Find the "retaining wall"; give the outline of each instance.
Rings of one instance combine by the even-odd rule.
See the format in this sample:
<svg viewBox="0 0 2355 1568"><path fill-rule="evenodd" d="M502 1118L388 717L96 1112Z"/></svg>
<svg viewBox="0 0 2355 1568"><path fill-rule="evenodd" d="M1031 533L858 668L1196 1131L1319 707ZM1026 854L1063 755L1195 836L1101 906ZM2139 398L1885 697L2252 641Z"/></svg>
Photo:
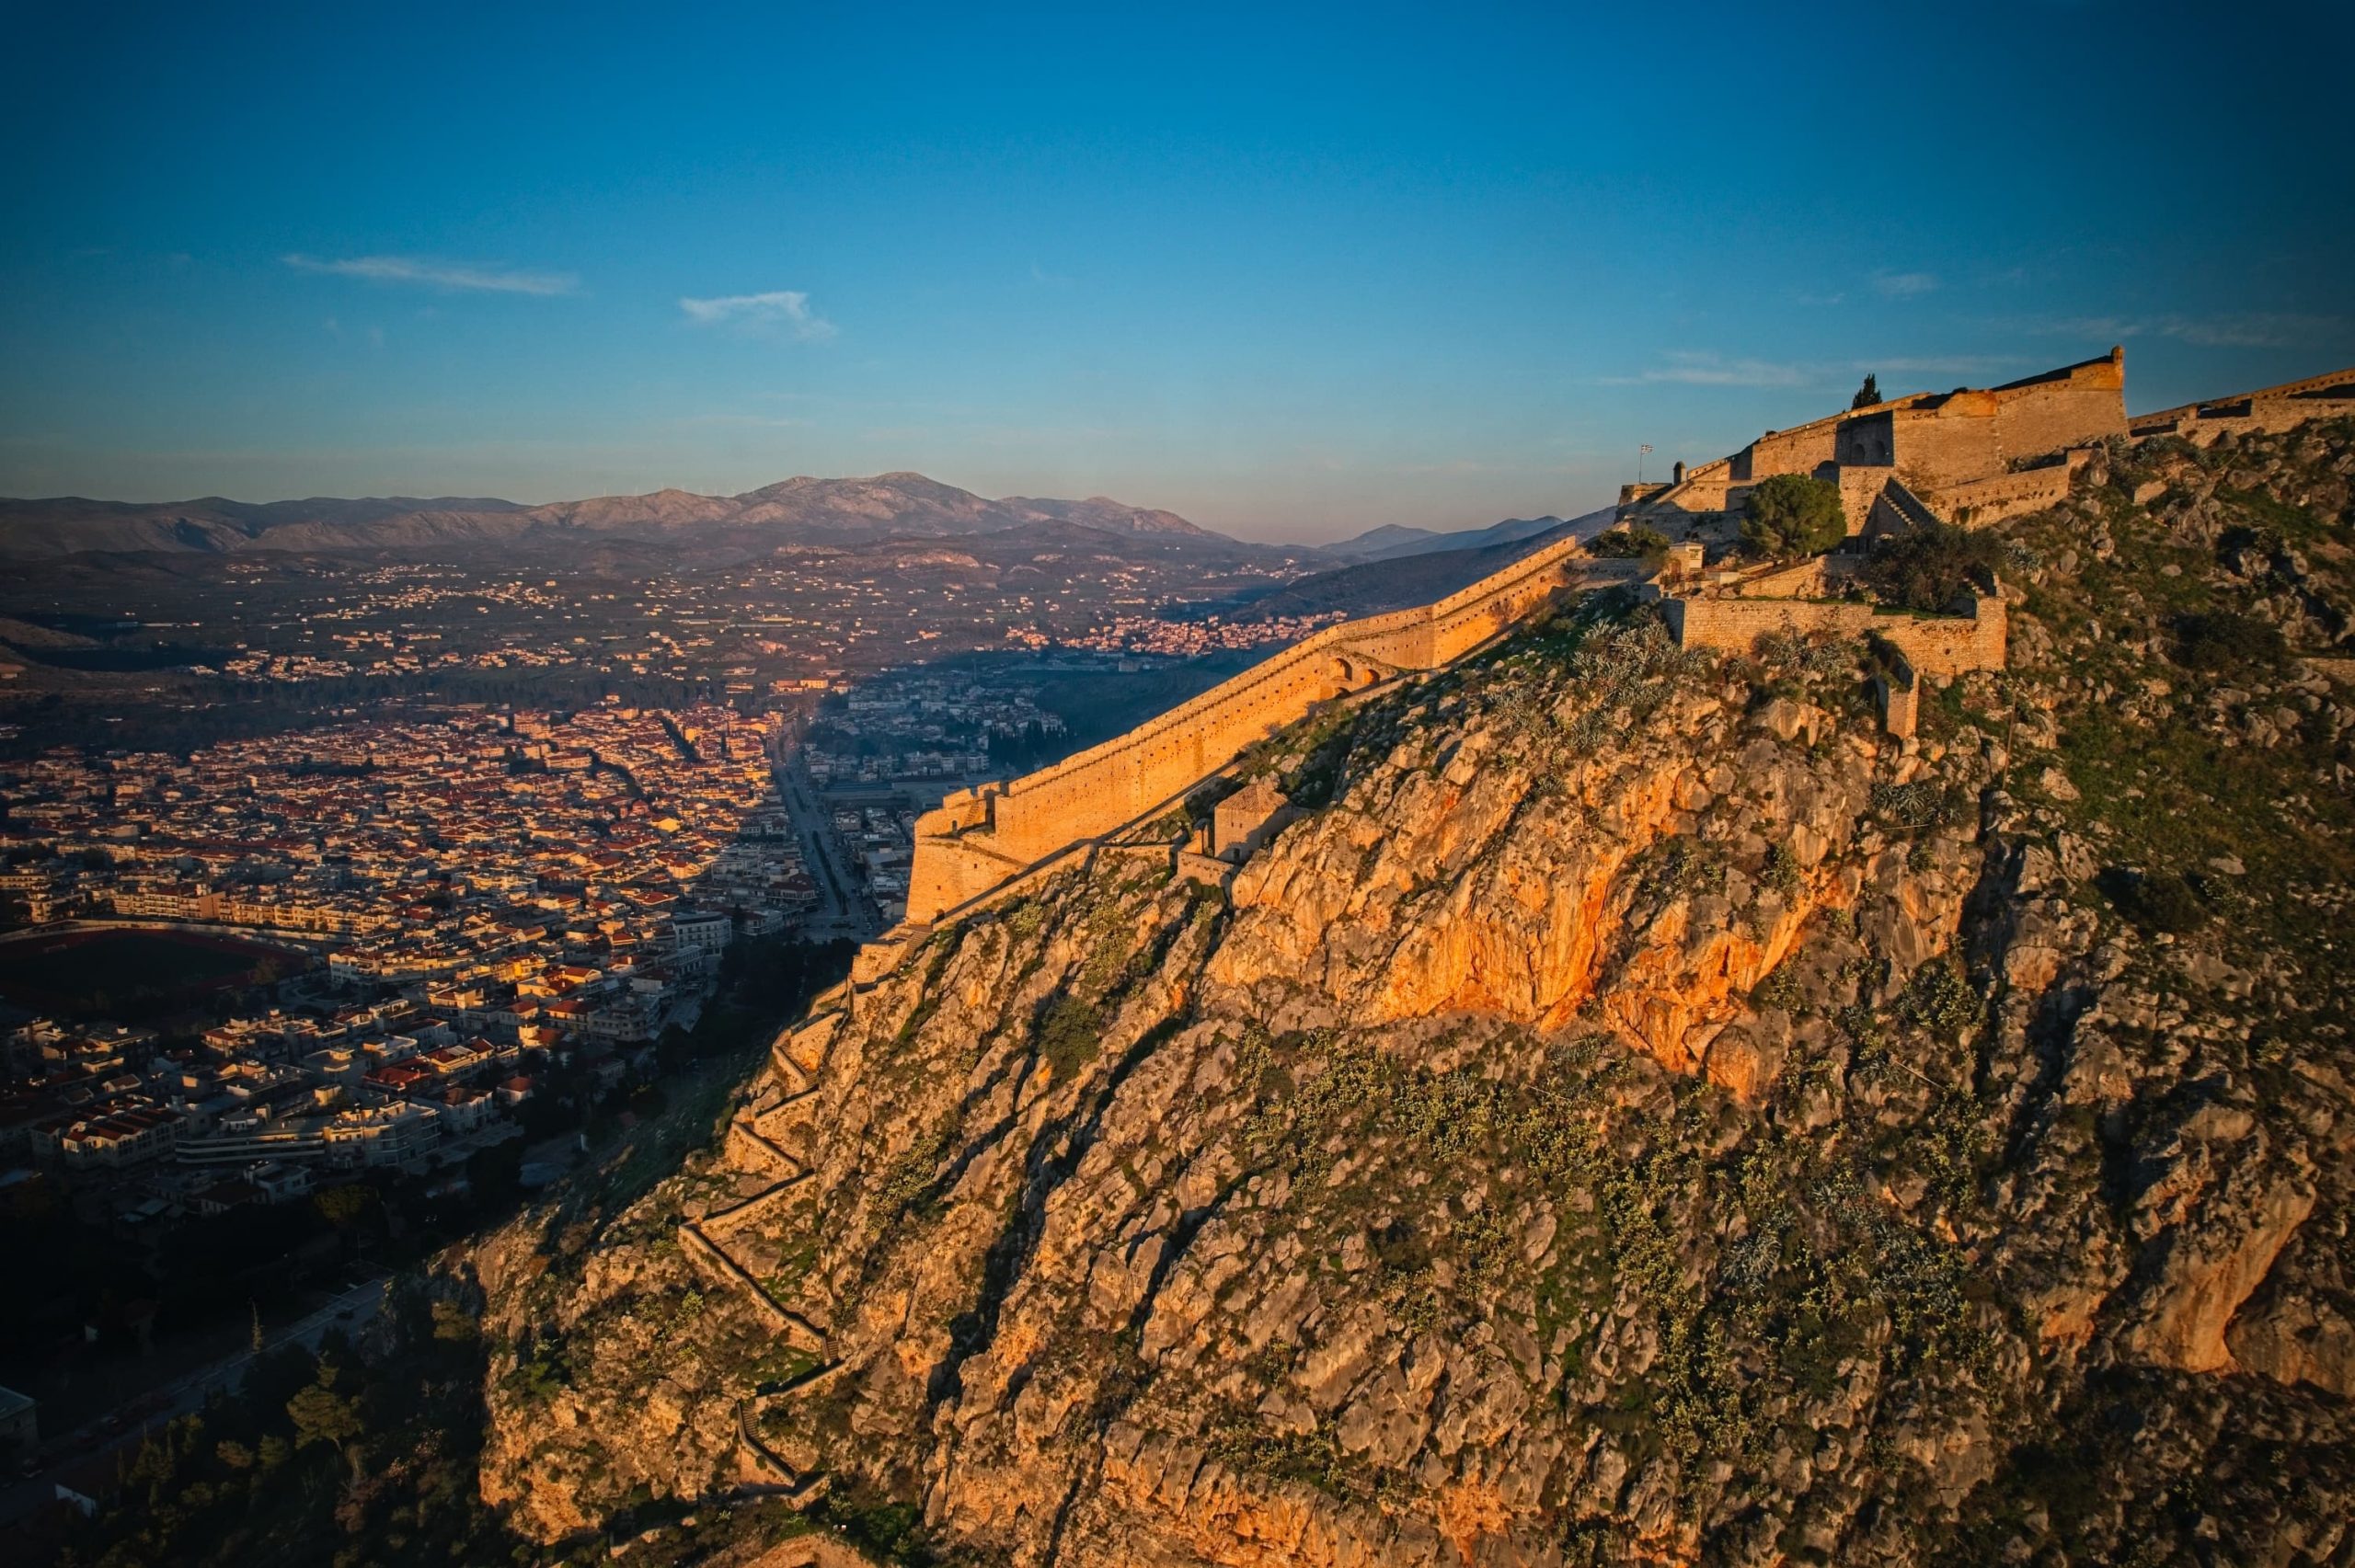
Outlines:
<svg viewBox="0 0 2355 1568"><path fill-rule="evenodd" d="M1976 526L2045 509L2067 498L2074 475L2085 464L2087 454L2081 450L2071 452L2062 464L1994 475L1946 487L1936 492L1936 506L1948 515Z"/></svg>

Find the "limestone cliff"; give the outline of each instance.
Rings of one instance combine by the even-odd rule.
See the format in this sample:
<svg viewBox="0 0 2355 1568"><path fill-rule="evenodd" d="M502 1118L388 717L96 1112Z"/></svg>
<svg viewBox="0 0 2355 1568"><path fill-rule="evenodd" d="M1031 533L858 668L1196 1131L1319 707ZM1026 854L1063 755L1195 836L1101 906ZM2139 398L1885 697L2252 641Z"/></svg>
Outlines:
<svg viewBox="0 0 2355 1568"><path fill-rule="evenodd" d="M792 1030L712 1150L622 1215L558 1214L493 1239L473 1255L495 1341L483 1493L525 1535L559 1542L649 1497L790 1494L854 1527L896 1502L922 1510L902 1551L982 1562L1119 1564L2344 1561L2355 1492L2355 1291L2347 1238L2355 1106L2345 942L2355 713L2344 686L2355 433L2341 426L2219 445L2114 448L2061 507L2007 523L2016 667L1926 692L1918 740L1879 734L1858 647L1783 640L1743 658L1681 652L1633 606L1599 598L1480 660L1292 730L1249 758L1306 807L1223 892L1172 878L1166 853L1115 852L927 940L897 972Z"/></svg>

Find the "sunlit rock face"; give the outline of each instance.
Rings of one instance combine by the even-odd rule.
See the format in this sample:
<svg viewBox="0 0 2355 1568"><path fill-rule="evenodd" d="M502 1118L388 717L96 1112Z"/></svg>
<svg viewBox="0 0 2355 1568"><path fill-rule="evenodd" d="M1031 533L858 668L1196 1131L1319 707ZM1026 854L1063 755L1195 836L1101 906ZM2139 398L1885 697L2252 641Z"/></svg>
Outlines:
<svg viewBox="0 0 2355 1568"><path fill-rule="evenodd" d="M826 1000L744 1091L711 1150L619 1214L576 1207L496 1237L474 1256L497 1338L484 1494L542 1540L595 1528L636 1496L791 1495L853 1525L895 1500L916 1507L934 1545L986 1561L1095 1564L2115 1562L2137 1551L2293 1563L2345 1552L2355 1487L2346 1219L2355 1115L2344 930L2355 708L2333 664L2210 657L2162 629L2191 602L2275 626L2292 647L2341 658L2349 624L2348 435L2341 429L2097 457L2063 506L2007 522L2015 667L1924 691L1917 738L1881 735L1857 646L1779 644L1749 658L1686 654L1625 606L1534 629L1489 658L1293 732L1249 758L1301 811L1223 888L1173 876L1166 855L1111 853L926 940L872 986Z"/></svg>

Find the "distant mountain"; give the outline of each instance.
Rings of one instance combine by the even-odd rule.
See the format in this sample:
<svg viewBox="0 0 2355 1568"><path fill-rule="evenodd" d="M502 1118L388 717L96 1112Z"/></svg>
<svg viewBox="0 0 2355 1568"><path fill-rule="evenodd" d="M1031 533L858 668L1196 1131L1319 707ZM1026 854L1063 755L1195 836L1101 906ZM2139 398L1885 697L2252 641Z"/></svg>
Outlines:
<svg viewBox="0 0 2355 1568"><path fill-rule="evenodd" d="M911 472L864 478L794 478L736 496L714 497L673 489L529 506L490 498L327 498L256 504L214 498L172 503L121 503L74 498L0 501L0 558L43 559L88 553L222 553L257 550L454 552L562 540L579 544L584 534L719 544L856 543L886 538L932 538L982 534L1041 524L1072 525L1110 533L1228 542L1168 511L1127 506L1104 496L1072 501L1018 497L992 500Z"/></svg>
<svg viewBox="0 0 2355 1568"><path fill-rule="evenodd" d="M1491 540L1470 547L1442 544L1429 548L1397 551L1296 579L1254 599L1235 613L1235 620L1254 621L1339 612L1355 617L1432 601L1499 570L1544 545L1564 538L1589 538L1609 526L1611 508L1573 519L1515 520L1488 529L1442 534L1402 529L1390 532L1438 540Z"/></svg>
<svg viewBox="0 0 2355 1568"><path fill-rule="evenodd" d="M1507 520L1482 529L1444 532L1387 524L1341 542L1317 546L1323 553L1353 562L1372 562L1419 555L1482 549L1556 533L1565 527L1565 519L1550 515L1539 518ZM1612 509L1603 509L1571 521L1577 536L1585 537L1608 526Z"/></svg>

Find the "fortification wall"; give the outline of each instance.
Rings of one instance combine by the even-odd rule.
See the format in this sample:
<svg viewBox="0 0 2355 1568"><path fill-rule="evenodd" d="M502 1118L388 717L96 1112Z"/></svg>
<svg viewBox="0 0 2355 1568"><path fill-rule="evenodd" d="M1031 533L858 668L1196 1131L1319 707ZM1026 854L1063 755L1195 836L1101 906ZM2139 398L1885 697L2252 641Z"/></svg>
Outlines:
<svg viewBox="0 0 2355 1568"><path fill-rule="evenodd" d="M1938 508L1955 521L1976 526L2050 507L2067 498L2073 475L2083 464L2081 457L2067 462L1950 486L1935 493Z"/></svg>
<svg viewBox="0 0 2355 1568"><path fill-rule="evenodd" d="M1751 483L1780 474L1812 474L1820 466L1836 461L1840 419L1826 419L1763 435L1734 456L1729 476L1734 483Z"/></svg>
<svg viewBox="0 0 2355 1568"><path fill-rule="evenodd" d="M1953 675L1974 670L2003 668L2007 638L2007 613L2000 599L1978 598L1970 616L1921 616L1867 604L1744 597L1664 600L1660 608L1682 646L1747 653L1768 633L1821 634L1859 637L1876 634L1901 650L1917 671L1926 674Z"/></svg>
<svg viewBox="0 0 2355 1568"><path fill-rule="evenodd" d="M1897 464L1924 485L1936 487L2000 471L2004 467L1996 402L1992 393L1962 391L1925 406L1901 411L1895 423L1894 442Z"/></svg>
<svg viewBox="0 0 2355 1568"><path fill-rule="evenodd" d="M1865 559L1861 555L1822 555L1784 566L1766 567L1724 584L1718 590L1721 594L1784 600L1829 598L1849 586Z"/></svg>
<svg viewBox="0 0 2355 1568"><path fill-rule="evenodd" d="M1073 842L1109 832L1179 795L1266 735L1303 717L1317 704L1369 686L1400 670L1435 669L1462 656L1541 608L1565 581L1565 564L1581 554L1579 543L1565 539L1433 604L1331 626L1124 735L1006 784L958 792L918 819L907 919L921 924L988 891ZM1644 573L1640 563L1580 561L1588 576L1634 578Z"/></svg>
<svg viewBox="0 0 2355 1568"><path fill-rule="evenodd" d="M1967 390L1924 400L1898 411L1895 423L1895 462L1901 470L1937 489L2003 476L2009 464L2126 433L2122 349L2109 355L2001 387L1982 391Z"/></svg>
<svg viewBox="0 0 2355 1568"><path fill-rule="evenodd" d="M1836 483L1839 489L1847 532L1851 536L1866 532L1874 505L1893 477L1893 472L1888 468L1843 466L1836 470Z"/></svg>
<svg viewBox="0 0 2355 1568"><path fill-rule="evenodd" d="M2355 417L2355 367L2228 397L2158 411L2133 418L2130 433L2136 441L2177 434L2203 447L2225 433L2281 432L2315 418Z"/></svg>
<svg viewBox="0 0 2355 1568"><path fill-rule="evenodd" d="M1834 461L1844 466L1890 466L1895 462L1895 408L1887 406L1857 412L1838 421L1834 447Z"/></svg>
<svg viewBox="0 0 2355 1568"><path fill-rule="evenodd" d="M1662 491L1627 497L1619 515L1625 520L1664 521L1679 515L1696 521L1721 517L1742 507L1748 486L1780 474L1832 475L1841 486L1854 532L1862 532L1883 477L1901 472L1936 489L2001 475L2010 463L2125 433L2122 349L2108 355L1997 388L1917 395L1843 411L1789 429L1767 432L1731 456L1688 471L1683 481Z"/></svg>
<svg viewBox="0 0 2355 1568"><path fill-rule="evenodd" d="M2127 433L2122 349L2114 349L2110 357L2055 373L2063 379L2044 379L1998 390L2000 453L2005 462L2044 454Z"/></svg>

